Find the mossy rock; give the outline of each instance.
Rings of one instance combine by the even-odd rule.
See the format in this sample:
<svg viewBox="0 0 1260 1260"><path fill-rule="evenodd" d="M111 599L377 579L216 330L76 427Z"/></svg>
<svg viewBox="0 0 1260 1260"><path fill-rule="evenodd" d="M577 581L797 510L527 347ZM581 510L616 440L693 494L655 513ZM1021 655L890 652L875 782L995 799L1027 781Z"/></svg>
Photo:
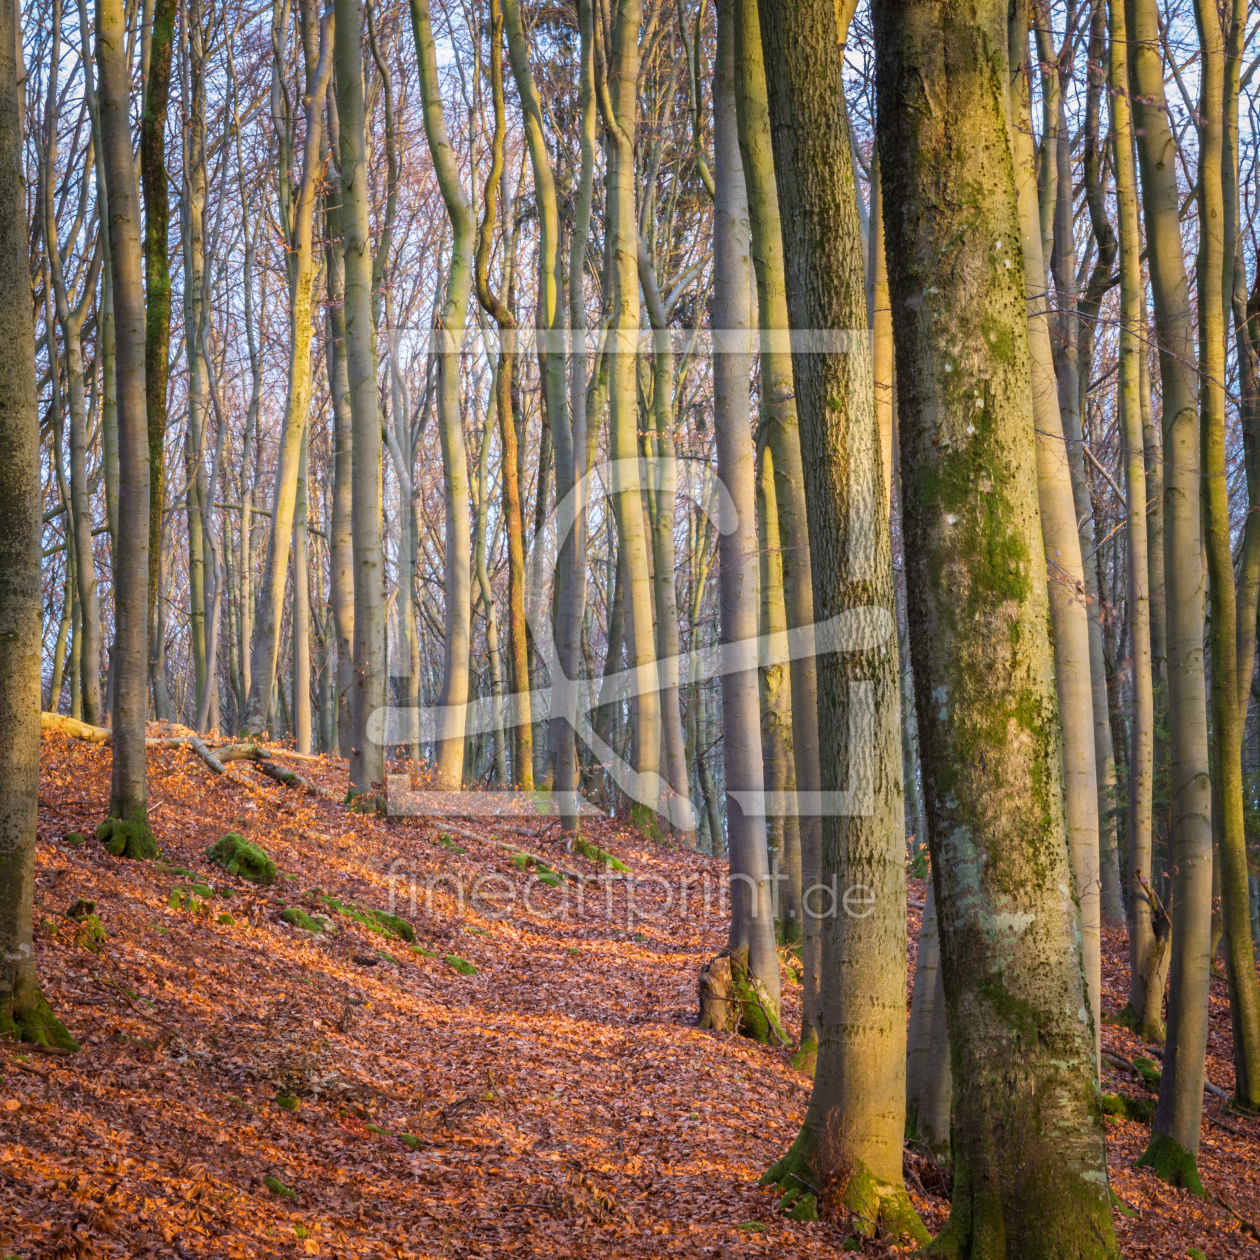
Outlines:
<svg viewBox="0 0 1260 1260"><path fill-rule="evenodd" d="M575 852L591 861L610 866L613 870L625 873L631 873L631 868L626 864L598 846L579 836L574 838L573 846Z"/></svg>
<svg viewBox="0 0 1260 1260"><path fill-rule="evenodd" d="M568 955L576 957L576 956L580 956L580 948L576 947L569 947L566 951Z"/></svg>
<svg viewBox="0 0 1260 1260"><path fill-rule="evenodd" d="M399 1140L411 1151L417 1150L421 1144L421 1138L416 1135L408 1133L403 1133L399 1135Z"/></svg>
<svg viewBox="0 0 1260 1260"><path fill-rule="evenodd" d="M206 853L212 860L225 869L226 873L269 886L275 882L277 872L275 864L263 849L245 840L237 833L227 833Z"/></svg>
<svg viewBox="0 0 1260 1260"><path fill-rule="evenodd" d="M1102 1110L1108 1115L1145 1124L1151 1124L1155 1111L1155 1103L1148 1099L1132 1099L1117 1094L1103 1093L1102 1098Z"/></svg>
<svg viewBox="0 0 1260 1260"><path fill-rule="evenodd" d="M477 974L476 967L469 961L453 954L449 954L445 956L445 962L460 974L464 976L473 976Z"/></svg>
<svg viewBox="0 0 1260 1260"><path fill-rule="evenodd" d="M234 890L229 887L223 887L216 890L219 897L226 899L230 899L234 894Z"/></svg>
<svg viewBox="0 0 1260 1260"><path fill-rule="evenodd" d="M223 912L217 918L217 923L224 926L232 926L236 923L234 917L229 913Z"/></svg>
<svg viewBox="0 0 1260 1260"><path fill-rule="evenodd" d="M1162 1073L1158 1065L1152 1059L1138 1056L1133 1061L1134 1066L1144 1083L1153 1091L1159 1091L1162 1078Z"/></svg>
<svg viewBox="0 0 1260 1260"><path fill-rule="evenodd" d="M86 841L86 836L80 832L68 832L62 836L63 843L73 848L81 847Z"/></svg>
<svg viewBox="0 0 1260 1260"><path fill-rule="evenodd" d="M1201 1249L1192 1247L1187 1250L1186 1254L1187 1260L1207 1260L1206 1253Z"/></svg>
<svg viewBox="0 0 1260 1260"><path fill-rule="evenodd" d="M314 933L322 933L323 926L304 911L296 907L289 907L284 910L280 916L283 921L309 932Z"/></svg>
<svg viewBox="0 0 1260 1260"><path fill-rule="evenodd" d="M265 1186L274 1195L296 1201L298 1195L277 1178L273 1176L266 1176L263 1180Z"/></svg>
<svg viewBox="0 0 1260 1260"><path fill-rule="evenodd" d="M300 1101L296 1096L280 1093L275 1096L275 1103L285 1110L292 1112L297 1112L300 1108Z"/></svg>
<svg viewBox="0 0 1260 1260"><path fill-rule="evenodd" d="M90 914L79 920L79 926L75 942L90 952L97 953L103 947L107 939L107 934L97 914Z"/></svg>
<svg viewBox="0 0 1260 1260"><path fill-rule="evenodd" d="M467 849L458 845L446 832L434 837L432 842L436 845L456 854L460 855L467 854Z"/></svg>
<svg viewBox="0 0 1260 1260"><path fill-rule="evenodd" d="M135 860L150 860L157 857L159 847L146 819L142 816L131 820L108 818L96 828L96 838L102 842L110 855Z"/></svg>
<svg viewBox="0 0 1260 1260"><path fill-rule="evenodd" d="M154 870L160 874L179 877L191 881L202 881L203 877L183 866L161 862L155 864Z"/></svg>
<svg viewBox="0 0 1260 1260"><path fill-rule="evenodd" d="M384 927L394 935L409 943L415 943L415 933L412 925L400 916L382 911L369 911L379 925Z"/></svg>
<svg viewBox="0 0 1260 1260"><path fill-rule="evenodd" d="M191 891L198 896L206 900L211 900L215 894L214 889L207 884L203 883L198 883L193 885Z"/></svg>

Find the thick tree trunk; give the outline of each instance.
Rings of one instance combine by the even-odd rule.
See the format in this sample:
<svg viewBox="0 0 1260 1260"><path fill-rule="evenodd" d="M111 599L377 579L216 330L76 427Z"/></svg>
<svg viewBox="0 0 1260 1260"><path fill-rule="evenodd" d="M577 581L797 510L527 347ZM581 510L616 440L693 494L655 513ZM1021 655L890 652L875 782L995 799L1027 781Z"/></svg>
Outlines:
<svg viewBox="0 0 1260 1260"><path fill-rule="evenodd" d="M950 1221L933 1250L960 1257L1118 1257L1106 1181L1105 1134L1097 1103L1094 1054L1062 800L1058 708L1054 691L1033 426L1025 279L1010 128L1007 5L997 0L964 7L951 0L890 3L876 10L878 116L898 379L911 635L955 1091L952 1133L955 1185Z"/></svg>
<svg viewBox="0 0 1260 1260"><path fill-rule="evenodd" d="M0 1038L77 1049L77 1044L50 1009L39 988L33 945L33 899L39 776L41 656L41 459L33 325L29 300L10 300L0 305ZM12 297L29 292L28 245L24 190L18 51L22 45L15 0L0 4L0 282Z"/></svg>
<svg viewBox="0 0 1260 1260"><path fill-rule="evenodd" d="M837 1126L842 1126L846 1160L854 1171L844 1201L872 1233L876 1224L924 1243L928 1237L902 1185L902 1159L905 1113L905 848L899 677L890 533L869 335L861 226L842 76L842 31L830 0L762 0L760 11L790 320L797 340L793 361L808 512L814 615L822 625L842 627L819 663L818 712L822 785L831 806L824 817L820 884L836 891L822 921L822 995L814 1086L802 1130L790 1152L765 1175L787 1190L806 1168L824 1178Z"/></svg>
<svg viewBox="0 0 1260 1260"><path fill-rule="evenodd" d="M149 475L144 363L145 317L141 271L140 211L129 125L129 86L124 17L120 0L97 0L97 55L99 66L99 105L109 206L109 233L115 310L120 473L119 512L120 531L129 542L114 555L115 637L112 658L112 775L108 818L97 831L115 854L138 858L154 857L157 848L147 820L145 737L147 690Z"/></svg>
<svg viewBox="0 0 1260 1260"><path fill-rule="evenodd" d="M1129 86L1138 151L1148 256L1160 360L1163 410L1164 554L1172 807L1171 840L1173 910L1166 1052L1151 1144L1143 1158L1169 1181L1200 1189L1196 1163L1200 1131L1207 1028L1212 869L1212 834L1204 668L1204 573L1200 502L1200 452L1194 336L1179 217L1180 195L1175 168L1175 145L1166 108L1156 0L1125 0L1130 53Z"/></svg>

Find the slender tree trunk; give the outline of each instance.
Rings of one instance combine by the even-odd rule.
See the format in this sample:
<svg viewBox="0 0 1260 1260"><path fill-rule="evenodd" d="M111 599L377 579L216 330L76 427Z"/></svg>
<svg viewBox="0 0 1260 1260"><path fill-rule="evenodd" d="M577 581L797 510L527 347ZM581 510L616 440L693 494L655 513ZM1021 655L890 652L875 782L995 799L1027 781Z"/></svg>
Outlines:
<svg viewBox="0 0 1260 1260"><path fill-rule="evenodd" d="M766 842L756 649L759 613L754 454L748 423L750 412L748 335L751 329L749 247L746 191L739 152L734 87L734 5L725 2L718 11L718 48L714 82L715 148L713 359L714 418L718 477L728 494L719 546L722 672L722 721L731 882L730 949L742 955L751 976L760 983L769 1018L777 1024L780 988Z"/></svg>
<svg viewBox="0 0 1260 1260"><path fill-rule="evenodd" d="M1167 1040L1158 1105L1150 1144L1142 1159L1167 1180L1201 1190L1196 1163L1200 1131L1207 1027L1212 868L1212 834L1203 647L1205 577L1201 534L1199 417L1197 413L1194 332L1182 246L1174 140L1168 119L1156 0L1125 0L1130 53L1129 84L1138 152L1148 255L1160 360L1163 410L1164 544L1172 810L1171 843L1173 905Z"/></svg>
<svg viewBox="0 0 1260 1260"><path fill-rule="evenodd" d="M940 956L940 950L933 880L929 877L918 942L915 971L907 1036L906 1067L906 1134L912 1137L920 1133L919 1115L921 1095L929 1062L932 1029L937 1010L936 1001Z"/></svg>
<svg viewBox="0 0 1260 1260"><path fill-rule="evenodd" d="M372 808L379 804L377 793L385 789L384 731L376 729L386 702L386 680L381 483L381 429L377 402L372 310L372 261L362 69L362 36L358 0L335 0L336 25L335 48L344 261L344 302L346 359L352 423L352 534L354 579L354 620L350 791ZM457 541L448 534L448 544L453 548ZM273 519L273 529L278 533L280 522Z"/></svg>
<svg viewBox="0 0 1260 1260"><path fill-rule="evenodd" d="M129 85L124 16L120 0L98 0L96 37L99 68L99 106L109 207L109 233L115 312L119 425L119 530L128 541L114 556L114 622L112 722L112 778L107 820L97 830L115 855L150 859L157 851L147 817L145 730L147 687L149 460L145 398L144 349L145 316L141 271L140 209L129 127Z"/></svg>
<svg viewBox="0 0 1260 1260"><path fill-rule="evenodd" d="M52 1012L39 987L33 944L33 895L39 782L41 654L41 461L34 336L30 302L22 296L29 292L28 243L23 172L22 75L16 58L22 44L16 0L0 3L0 281L13 299L0 305L0 628L0 855L0 1039L79 1049L75 1041ZM54 359L49 327L49 360Z"/></svg>
<svg viewBox="0 0 1260 1260"><path fill-rule="evenodd" d="M245 718L246 731L256 736L263 732L278 667L285 592L291 546L297 536L296 508L309 419L312 385L311 355L313 287L317 268L313 242L315 203L321 165L320 152L325 99L333 68L335 37L334 11L329 7L320 22L319 59L303 100L306 126L301 179L296 195L294 224L289 254L290 274L289 367L285 414L280 438L271 508L272 517L265 569L259 595L257 623L251 663L251 688ZM309 701L306 733L309 742ZM294 565L305 559L294 554Z"/></svg>
<svg viewBox="0 0 1260 1260"><path fill-rule="evenodd" d="M876 1224L922 1243L929 1239L902 1185L902 1151L905 1117L905 847L900 728L900 694L890 536L871 357L859 202L842 78L843 51L836 7L824 0L798 4L761 0L760 13L791 326L802 333L793 360L808 511L814 614L820 623L842 627L834 650L819 661L818 712L822 785L834 805L823 819L821 883L842 891L822 922L822 992L816 1073L804 1125L791 1151L765 1175L787 1190L804 1167L823 1177L837 1125L842 1126L846 1160L854 1171L845 1199L871 1232Z"/></svg>
<svg viewBox="0 0 1260 1260"><path fill-rule="evenodd" d="M955 1093L952 1131L955 1184L950 1220L933 1249L960 1257L1118 1257L1106 1180L1104 1123L1097 1104L1095 1060L1061 792L1061 765L1036 474L1026 284L1022 259L1014 156L1011 152L1007 4L997 0L966 7L949 0L887 3L875 13L879 151L884 155L885 227L896 346L911 636Z"/></svg>
<svg viewBox="0 0 1260 1260"><path fill-rule="evenodd" d="M337 647L337 670L335 693L337 716L337 745L341 757L348 757L353 744L351 703L354 687L353 656L355 603L352 522L352 469L353 429L346 361L346 328L344 308L344 262L341 204L337 189L331 189L326 209L329 242L326 252L327 280L326 284L327 368L332 416L332 497L329 526L330 597ZM340 168L339 139L334 143L335 100L329 95L330 142L334 159Z"/></svg>
<svg viewBox="0 0 1260 1260"><path fill-rule="evenodd" d="M146 305L145 353L146 409L150 462L149 624L155 623L162 519L165 502L165 444L171 309L171 284L168 259L169 209L166 162L166 117L168 109L177 0L154 0L140 135L140 165L145 212L144 245Z"/></svg>
<svg viewBox="0 0 1260 1260"><path fill-rule="evenodd" d="M1141 272L1137 176L1128 93L1128 41L1124 5L1114 1L1110 6L1109 66L1111 130L1115 166L1117 217L1120 257L1121 310L1119 407L1127 500L1128 592L1132 639L1132 726L1130 759L1126 907L1130 949L1130 995L1124 1017L1146 1040L1163 1041L1162 1011L1148 1009L1146 994L1151 968L1156 963L1155 906L1152 900L1152 818L1155 724L1151 639L1151 587L1148 558L1147 485L1143 424L1141 359L1145 354L1145 295Z"/></svg>
<svg viewBox="0 0 1260 1260"><path fill-rule="evenodd" d="M1199 248L1196 273L1199 316L1199 384L1210 620L1212 730L1220 805L1218 865L1233 1035L1236 1101L1250 1112L1260 1109L1260 996L1250 938L1247 860L1243 821L1242 739L1245 710L1239 704L1236 608L1226 453L1226 307L1222 290L1224 261L1224 214L1222 177L1225 47L1218 6L1196 0L1195 9L1200 44L1199 159Z"/></svg>
<svg viewBox="0 0 1260 1260"><path fill-rule="evenodd" d="M762 331L761 402L767 445L774 460L775 494L782 561L785 611L789 630L803 631L814 625L813 592L804 478L791 357L785 334L789 326L780 215L774 168L762 43L755 0L737 0L735 41L736 87L740 141L748 197L752 259L756 274L759 327ZM817 883L821 872L822 819L808 808L799 809L803 919L802 963L803 973L801 1045L816 1045L821 981L821 922L804 904L805 890ZM790 662L793 753L797 791L808 800L820 790L816 658L803 654Z"/></svg>
<svg viewBox="0 0 1260 1260"><path fill-rule="evenodd" d="M627 0L618 7L611 31L611 46L603 50L605 76L596 80L597 97L606 130L606 185L609 268L606 283L611 312L608 345L611 356L609 453L612 460L613 506L617 522L622 563L627 655L633 675L633 738L635 774L630 778L631 816L640 824L649 824L658 808L664 783L660 777L661 716L656 663L652 592L641 488L636 377L640 308L637 262L638 226L636 210L635 136L638 118L639 30L643 16L642 0ZM603 23L595 22L597 40L602 39Z"/></svg>
<svg viewBox="0 0 1260 1260"><path fill-rule="evenodd" d="M446 513L444 678L438 722L435 785L445 790L458 790L462 783L468 686L469 627L471 604L471 531L466 458L460 412L459 383L460 346L464 336L473 277L472 264L475 224L473 212L461 185L457 158L448 138L443 114L428 0L411 0L412 25L420 77L426 137L454 235L445 298L435 336L439 343L437 403L445 490Z"/></svg>
<svg viewBox="0 0 1260 1260"><path fill-rule="evenodd" d="M1098 770L1086 587L1074 489L1051 342L1051 324L1035 182L1036 177L1026 76L1017 71L1028 55L1028 4L1016 3L1009 29L1010 54L1014 69L1010 103L1021 248L1025 276L1034 425L1036 432L1037 488L1053 631L1054 673L1062 732L1065 817L1081 922L1083 962L1098 1050L1100 1030L1101 967Z"/></svg>
<svg viewBox="0 0 1260 1260"><path fill-rule="evenodd" d="M311 702L311 664L310 657L311 611L309 591L309 566L307 521L308 509L307 494L308 434L304 427L296 489L292 544L293 602L292 609L292 635L293 647L292 682L295 747L298 752L312 753Z"/></svg>

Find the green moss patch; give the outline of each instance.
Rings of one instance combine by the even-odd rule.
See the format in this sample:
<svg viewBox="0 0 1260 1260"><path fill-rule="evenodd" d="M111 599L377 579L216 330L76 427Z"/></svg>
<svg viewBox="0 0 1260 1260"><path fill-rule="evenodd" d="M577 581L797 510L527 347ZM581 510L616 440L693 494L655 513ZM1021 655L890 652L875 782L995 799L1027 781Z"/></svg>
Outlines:
<svg viewBox="0 0 1260 1260"><path fill-rule="evenodd" d="M86 841L86 837L83 833L77 832L68 832L63 837L63 843L73 848L81 847Z"/></svg>
<svg viewBox="0 0 1260 1260"><path fill-rule="evenodd" d="M574 838L573 846L575 852L591 861L601 864L606 864L616 871L627 873L632 872L630 867L606 851L589 841L579 836Z"/></svg>
<svg viewBox="0 0 1260 1260"><path fill-rule="evenodd" d="M421 1138L415 1135L408 1133L403 1133L399 1135L399 1140L406 1146L408 1150L414 1151L418 1149L421 1144Z"/></svg>
<svg viewBox="0 0 1260 1260"><path fill-rule="evenodd" d="M246 841L237 833L226 833L206 854L230 874L269 886L275 882L277 872L275 864L260 847Z"/></svg>
<svg viewBox="0 0 1260 1260"><path fill-rule="evenodd" d="M1135 1057L1133 1064L1145 1084L1154 1091L1159 1091L1162 1078L1162 1073L1159 1067L1152 1059L1144 1057Z"/></svg>
<svg viewBox="0 0 1260 1260"><path fill-rule="evenodd" d="M444 961L460 974L466 976L473 976L477 974L476 967L469 961L453 954L447 954Z"/></svg>
<svg viewBox="0 0 1260 1260"><path fill-rule="evenodd" d="M1200 1198L1206 1199L1206 1193L1198 1173L1195 1157L1167 1134L1154 1132L1146 1150L1138 1162L1138 1167L1150 1167L1164 1181L1170 1185L1183 1187Z"/></svg>
<svg viewBox="0 0 1260 1260"><path fill-rule="evenodd" d="M401 939L409 943L415 943L415 932L411 924L400 916L359 906L353 902L343 901L335 897L321 894L316 890L312 899L334 912L361 924L377 934Z"/></svg>
<svg viewBox="0 0 1260 1260"><path fill-rule="evenodd" d="M272 1194L295 1201L298 1195L277 1178L273 1176L266 1176L263 1180L265 1186Z"/></svg>
<svg viewBox="0 0 1260 1260"><path fill-rule="evenodd" d="M217 918L217 923L226 926L232 926L236 923L234 917L230 914L225 912L220 914Z"/></svg>
<svg viewBox="0 0 1260 1260"><path fill-rule="evenodd" d="M285 1110L292 1112L297 1112L300 1108L300 1101L295 1095L281 1094L277 1094L275 1098L276 1104Z"/></svg>
<svg viewBox="0 0 1260 1260"><path fill-rule="evenodd" d="M319 933L323 931L322 925L304 911L296 907L289 907L284 910L280 916L283 921L309 932L314 933Z"/></svg>
<svg viewBox="0 0 1260 1260"><path fill-rule="evenodd" d="M1152 1122L1155 1110L1155 1103L1148 1099L1132 1099L1116 1094L1102 1094L1102 1106L1104 1113L1115 1117L1147 1124Z"/></svg>
<svg viewBox="0 0 1260 1260"><path fill-rule="evenodd" d="M467 850L459 845L446 833L433 837L432 842L436 845L448 851L461 855L466 854Z"/></svg>

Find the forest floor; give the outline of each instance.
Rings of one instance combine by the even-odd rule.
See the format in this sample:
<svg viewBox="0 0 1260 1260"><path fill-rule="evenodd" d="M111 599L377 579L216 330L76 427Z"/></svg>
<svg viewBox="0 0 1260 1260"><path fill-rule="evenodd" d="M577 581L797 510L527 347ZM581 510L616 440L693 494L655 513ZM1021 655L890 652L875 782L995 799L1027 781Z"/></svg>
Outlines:
<svg viewBox="0 0 1260 1260"><path fill-rule="evenodd" d="M110 858L92 839L76 849L62 839L101 820L108 793L110 750L46 733L43 748L35 905L37 952L46 994L84 1049L71 1058L0 1049L0 1255L23 1257L477 1257L834 1256L850 1231L838 1223L785 1222L758 1177L796 1137L810 1085L781 1052L695 1027L697 969L725 942L721 864L647 841L619 824L598 820L586 834L632 868L637 881L538 883L519 854L594 879L607 868L565 850L546 820L377 820L279 786L242 761L218 778L186 748L150 753L151 816L164 853L157 863ZM1255 1256L1257 1247L1223 1205L1202 1203L1134 1168L1148 1130L1108 1118L1112 1187L1136 1215L1115 1217L1126 1257ZM1209 1189L1250 1220L1260 1218L1260 1126L1208 1099L1200 1166ZM205 851L229 829L266 848L281 872L273 887L259 889L211 864ZM1232 1079L1228 1014L1222 981L1214 982L1209 1079L1227 1089ZM1124 934L1106 938L1104 1009L1117 1010L1125 999ZM414 925L415 944L371 930L350 913L388 909ZM314 934L280 919L286 906L324 914L335 931ZM304 764L301 773L341 793L345 767L329 760ZM94 901L105 940L65 916L77 898ZM1104 1026L1104 1048L1127 1059L1143 1050L1131 1034ZM948 1201L911 1191L930 1230L944 1223ZM1137 1096L1146 1092L1131 1076L1105 1067L1106 1089ZM785 1024L799 1023L799 989L785 969ZM868 1240L866 1255L901 1255L886 1241ZM911 910L911 965L919 911Z"/></svg>

